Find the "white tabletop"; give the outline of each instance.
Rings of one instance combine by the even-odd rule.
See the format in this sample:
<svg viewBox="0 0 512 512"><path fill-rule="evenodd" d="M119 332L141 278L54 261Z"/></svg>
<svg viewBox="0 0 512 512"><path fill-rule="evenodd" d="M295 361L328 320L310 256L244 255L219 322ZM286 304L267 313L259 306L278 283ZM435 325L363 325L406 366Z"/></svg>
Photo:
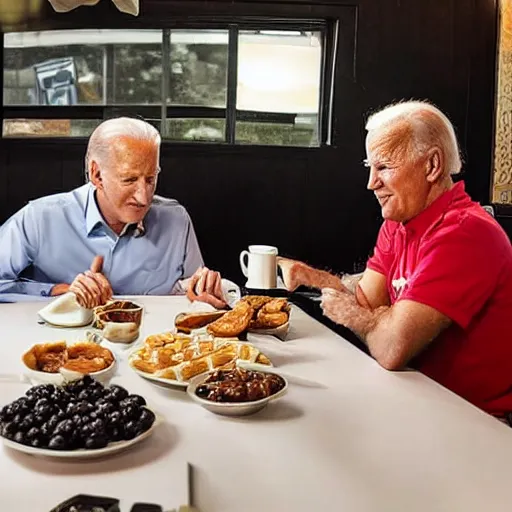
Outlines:
<svg viewBox="0 0 512 512"><path fill-rule="evenodd" d="M4 511L46 512L61 501L79 492L122 498L123 512L137 501L155 502L169 508L178 506L186 497L185 471L187 460L195 467L195 503L202 512L296 512L339 511L355 512L512 511L512 430L416 372L388 372L363 353L298 309L293 309L290 339L284 343L268 336L255 342L277 365L317 384L311 387L291 385L288 395L254 416L233 420L213 415L190 401L184 392L158 388L139 377L126 366L125 352L117 382L144 396L167 419L150 438L127 453L103 460L84 462L59 462L18 453L2 447L0 454L0 504ZM2 345L0 373L21 371L20 353L35 342L59 339L79 339L81 330L54 329L36 324L36 312L42 304L1 304ZM187 300L177 297L137 299L146 306L143 335L172 329L175 314L188 309ZM27 385L0 382L0 405L14 399L24 393Z"/></svg>

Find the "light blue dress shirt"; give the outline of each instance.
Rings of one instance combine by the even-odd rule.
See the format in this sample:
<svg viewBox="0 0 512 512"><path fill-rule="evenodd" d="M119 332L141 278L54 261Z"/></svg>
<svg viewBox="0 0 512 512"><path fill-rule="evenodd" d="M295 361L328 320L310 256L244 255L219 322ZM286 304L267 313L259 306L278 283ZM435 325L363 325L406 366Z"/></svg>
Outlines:
<svg viewBox="0 0 512 512"><path fill-rule="evenodd" d="M186 210L177 201L156 196L141 226L128 225L120 236L116 235L105 222L97 206L94 187L89 183L70 192L45 197L32 201L4 223L0 229L0 302L48 297L53 286L58 283L71 283L77 275L89 268L95 255L104 256L103 272L110 282L115 295L166 295L176 291L180 280L191 276L203 263L201 254L191 220Z"/></svg>

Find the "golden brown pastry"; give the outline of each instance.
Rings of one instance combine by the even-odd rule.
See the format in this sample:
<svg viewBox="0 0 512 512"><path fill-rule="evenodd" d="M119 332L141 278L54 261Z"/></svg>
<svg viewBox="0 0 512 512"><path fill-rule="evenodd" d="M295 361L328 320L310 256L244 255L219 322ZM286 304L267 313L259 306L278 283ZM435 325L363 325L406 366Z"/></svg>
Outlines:
<svg viewBox="0 0 512 512"><path fill-rule="evenodd" d="M255 311L256 312L262 307L269 302L272 301L272 297L265 296L247 295L241 299L241 302L247 302Z"/></svg>
<svg viewBox="0 0 512 512"><path fill-rule="evenodd" d="M50 373L58 373L61 367L71 370L77 371L85 374L99 371L107 368L113 364L114 360L114 356L110 350L91 342L78 342L68 346L65 341L39 344L34 346L23 356L23 360L28 367L34 370Z"/></svg>
<svg viewBox="0 0 512 512"><path fill-rule="evenodd" d="M237 336L244 332L248 327L253 315L254 310L249 303L240 301L235 306L232 310L228 312L220 318L207 326L207 331L214 336L223 337L230 337Z"/></svg>
<svg viewBox="0 0 512 512"><path fill-rule="evenodd" d="M258 313L256 320L252 321L250 325L250 329L267 329L276 328L284 324L288 321L289 317L288 313L284 312L270 313L264 313L261 309Z"/></svg>
<svg viewBox="0 0 512 512"><path fill-rule="evenodd" d="M146 339L145 345L134 352L129 359L129 364L134 368L140 371L151 374L157 377L181 382L185 382L196 375L217 368L231 369L236 367L236 363L238 359L270 365L270 360L251 344L223 338L215 338L203 340L198 340L190 338L185 342L182 335L176 334L174 343L169 341L167 332L166 336L169 343L158 346L154 345L155 336L151 336ZM148 343L152 344L151 348Z"/></svg>
<svg viewBox="0 0 512 512"><path fill-rule="evenodd" d="M287 299L283 298L275 298L263 305L259 312L266 314L272 314L277 313L282 311L289 312L289 307Z"/></svg>
<svg viewBox="0 0 512 512"><path fill-rule="evenodd" d="M190 333L192 329L197 329L205 326L216 320L224 315L227 311L215 311L213 312L182 313L181 313L176 316L175 321L175 325L179 333L182 332Z"/></svg>

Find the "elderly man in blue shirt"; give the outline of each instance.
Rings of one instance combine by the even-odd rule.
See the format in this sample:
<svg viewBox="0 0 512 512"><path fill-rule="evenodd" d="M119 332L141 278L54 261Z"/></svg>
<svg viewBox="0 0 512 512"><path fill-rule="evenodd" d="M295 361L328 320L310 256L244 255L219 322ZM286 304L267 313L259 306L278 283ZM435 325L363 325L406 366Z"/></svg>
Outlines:
<svg viewBox="0 0 512 512"><path fill-rule="evenodd" d="M185 293L219 308L225 306L222 296L220 274L205 268L191 220L186 210L177 201L154 195L159 171L160 135L154 127L140 119L118 118L108 120L99 125L90 137L85 161L89 182L73 191L49 196L32 201L10 218L0 229L0 300L19 300L28 296L55 296L70 291L75 292L80 303L86 307L93 307L107 301L113 295L161 295Z"/></svg>

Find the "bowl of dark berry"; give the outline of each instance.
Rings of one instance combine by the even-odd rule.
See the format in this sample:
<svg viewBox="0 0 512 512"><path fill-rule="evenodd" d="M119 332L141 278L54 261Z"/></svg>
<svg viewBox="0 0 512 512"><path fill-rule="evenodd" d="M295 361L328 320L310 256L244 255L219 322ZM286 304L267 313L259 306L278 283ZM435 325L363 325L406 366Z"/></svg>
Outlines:
<svg viewBox="0 0 512 512"><path fill-rule="evenodd" d="M282 396L286 393L288 385L286 380L276 373L246 370L242 368L237 368L230 370L218 370L200 375L191 379L187 391L190 397L206 409L214 413L227 416L242 416L255 413L267 406L269 402Z"/></svg>
<svg viewBox="0 0 512 512"><path fill-rule="evenodd" d="M146 405L146 401L142 396L128 393L126 389L117 385L104 386L99 382L87 375L80 379L70 382L63 386L56 386L52 384L37 385L27 390L26 395L3 407L0 411L0 435L5 445L13 449L35 455L65 458L92 458L121 451L151 435L157 423L155 414Z"/></svg>

